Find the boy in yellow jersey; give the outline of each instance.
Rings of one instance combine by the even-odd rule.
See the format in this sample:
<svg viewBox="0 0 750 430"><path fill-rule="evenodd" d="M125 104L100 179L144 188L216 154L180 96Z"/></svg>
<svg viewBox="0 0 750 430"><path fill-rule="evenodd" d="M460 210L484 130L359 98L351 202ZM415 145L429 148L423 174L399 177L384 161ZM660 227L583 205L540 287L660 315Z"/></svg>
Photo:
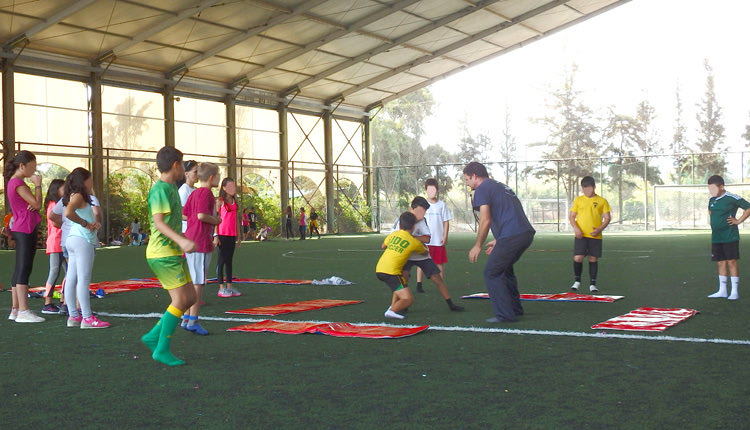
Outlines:
<svg viewBox="0 0 750 430"><path fill-rule="evenodd" d="M383 315L388 318L402 319L405 317L397 312L407 309L413 303L414 299L408 287L407 281L402 274L402 270L412 252L426 253L427 249L420 241L412 236L412 232L416 223L416 216L410 212L403 212L399 219L400 229L393 232L385 239L381 247L384 251L377 264L376 271L377 278L385 283L393 292L391 305Z"/></svg>
<svg viewBox="0 0 750 430"><path fill-rule="evenodd" d="M602 232L607 226L611 219L610 213L611 209L606 199L595 194L595 179L589 175L580 180L583 194L575 199L569 213L569 221L575 233L574 252L574 267L575 281L571 288L573 290L579 290L584 257L588 256L589 264L590 284L589 291L597 292L596 282L598 270L598 260L602 252Z"/></svg>
<svg viewBox="0 0 750 430"><path fill-rule="evenodd" d="M178 359L170 351L171 338L183 313L196 302L196 292L192 282L184 253L195 252L196 244L182 235L182 205L175 182L184 176L183 154L174 147L163 147L157 154L157 166L160 173L160 180L151 188L148 198L148 204L151 217L151 233L146 252L147 262L163 287L169 292L171 303L158 323L140 339L151 349L153 359L171 366L181 365L185 362Z"/></svg>

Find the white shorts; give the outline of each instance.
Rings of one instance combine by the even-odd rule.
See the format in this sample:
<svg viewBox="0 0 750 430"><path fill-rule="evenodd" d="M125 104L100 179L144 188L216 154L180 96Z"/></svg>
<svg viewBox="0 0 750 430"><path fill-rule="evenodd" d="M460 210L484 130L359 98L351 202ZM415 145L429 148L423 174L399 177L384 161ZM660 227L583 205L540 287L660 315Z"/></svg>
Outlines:
<svg viewBox="0 0 750 430"><path fill-rule="evenodd" d="M185 253L190 274L194 284L201 285L206 285L206 276L210 262L212 257L212 253L204 253L197 252L193 253Z"/></svg>

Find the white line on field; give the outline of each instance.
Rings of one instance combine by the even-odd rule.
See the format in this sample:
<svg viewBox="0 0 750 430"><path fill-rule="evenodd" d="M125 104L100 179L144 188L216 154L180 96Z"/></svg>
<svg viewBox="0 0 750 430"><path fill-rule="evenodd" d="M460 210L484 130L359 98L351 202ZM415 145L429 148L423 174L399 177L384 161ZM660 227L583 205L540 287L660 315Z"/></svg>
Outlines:
<svg viewBox="0 0 750 430"><path fill-rule="evenodd" d="M635 340L664 341L742 345L750 345L750 340L741 340L714 338L700 338L667 336L663 335L651 336L632 334L601 332L592 333L538 330L479 327L445 326L434 326L430 325L429 330L438 331L449 331L483 333L497 333L521 335L532 335L578 337L606 339L611 338ZM200 316L201 320L252 323L264 321L273 317L263 318L231 317L208 317ZM163 314L158 313L138 314L127 314L99 312L101 316L120 318L160 318ZM412 325L398 325L383 323L349 323L356 326L379 325L389 327L419 327ZM330 324L335 322L327 321L288 321L321 324Z"/></svg>

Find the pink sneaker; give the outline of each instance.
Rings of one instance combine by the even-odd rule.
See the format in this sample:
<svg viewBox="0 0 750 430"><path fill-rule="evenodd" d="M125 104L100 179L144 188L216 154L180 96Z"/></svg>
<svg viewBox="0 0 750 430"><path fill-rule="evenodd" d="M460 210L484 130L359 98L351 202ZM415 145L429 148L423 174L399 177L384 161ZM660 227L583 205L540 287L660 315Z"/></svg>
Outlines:
<svg viewBox="0 0 750 430"><path fill-rule="evenodd" d="M83 319L80 325L81 329L87 329L92 328L90 329L101 328L106 328L110 327L110 323L99 320L96 316L90 316L92 317Z"/></svg>
<svg viewBox="0 0 750 430"><path fill-rule="evenodd" d="M83 319L80 315L80 313L78 317L69 316L67 320L67 327L77 327L81 326L81 323Z"/></svg>
<svg viewBox="0 0 750 430"><path fill-rule="evenodd" d="M228 289L218 290L217 295L219 297L225 298L229 297L232 297L232 293L227 290Z"/></svg>

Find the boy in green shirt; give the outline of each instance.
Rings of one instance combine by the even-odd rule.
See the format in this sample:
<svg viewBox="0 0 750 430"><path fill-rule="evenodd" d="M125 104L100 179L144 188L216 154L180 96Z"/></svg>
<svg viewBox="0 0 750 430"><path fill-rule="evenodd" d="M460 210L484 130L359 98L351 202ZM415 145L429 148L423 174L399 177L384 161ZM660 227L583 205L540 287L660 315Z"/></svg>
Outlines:
<svg viewBox="0 0 750 430"><path fill-rule="evenodd" d="M142 342L151 349L153 359L171 366L181 365L185 362L178 359L170 351L171 338L184 312L196 302L196 295L184 254L192 252L196 249L195 243L181 235L182 211L181 202L175 182L184 176L183 154L174 147L163 147L157 154L157 166L160 173L160 180L151 188L148 198L149 212L151 216L151 233L146 252L147 262L162 285L170 293L171 303L158 323L146 334L142 336Z"/></svg>
<svg viewBox="0 0 750 430"><path fill-rule="evenodd" d="M739 257L739 231L737 226L750 216L750 202L735 194L726 191L724 187L724 179L717 174L708 179L708 188L711 196L708 207L712 232L712 260L717 262L719 278L719 290L707 297L712 298L727 298L731 300L736 300L740 297L738 291L739 277L738 261ZM731 277L731 294L727 295L727 275L728 271ZM740 218L735 218L738 207L744 210Z"/></svg>

